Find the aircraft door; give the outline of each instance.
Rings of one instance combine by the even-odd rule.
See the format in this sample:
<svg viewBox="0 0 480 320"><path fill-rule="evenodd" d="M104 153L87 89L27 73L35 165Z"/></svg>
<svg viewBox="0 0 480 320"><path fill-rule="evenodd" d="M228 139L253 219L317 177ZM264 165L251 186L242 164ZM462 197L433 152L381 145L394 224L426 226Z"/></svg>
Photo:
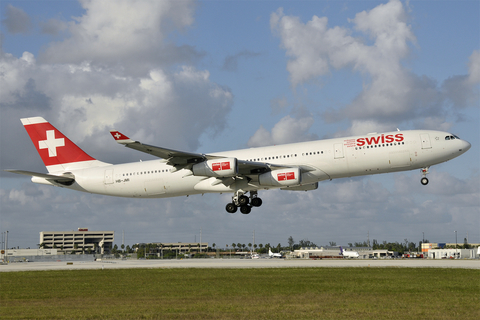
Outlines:
<svg viewBox="0 0 480 320"><path fill-rule="evenodd" d="M422 149L429 149L431 148L431 144L429 136L429 134L425 133L420 135L421 141Z"/></svg>
<svg viewBox="0 0 480 320"><path fill-rule="evenodd" d="M335 143L334 146L334 157L335 159L339 159L344 158L343 145L342 143Z"/></svg>
<svg viewBox="0 0 480 320"><path fill-rule="evenodd" d="M163 179L151 179L153 180L148 180L144 182L144 188L147 195L158 195L167 193L167 188L169 187L165 184Z"/></svg>
<svg viewBox="0 0 480 320"><path fill-rule="evenodd" d="M113 184L114 180L113 179L113 169L107 169L106 171L105 169L104 179L104 183L107 184Z"/></svg>

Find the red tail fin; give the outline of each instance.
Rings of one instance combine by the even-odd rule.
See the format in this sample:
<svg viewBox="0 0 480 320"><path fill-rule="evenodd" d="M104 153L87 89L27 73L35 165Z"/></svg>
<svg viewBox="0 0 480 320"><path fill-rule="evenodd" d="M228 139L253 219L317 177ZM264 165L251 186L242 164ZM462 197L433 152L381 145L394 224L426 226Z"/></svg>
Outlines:
<svg viewBox="0 0 480 320"><path fill-rule="evenodd" d="M51 124L41 117L34 117L21 119L22 123L30 137L38 152L49 172L52 171L59 171L65 168L65 164L73 164L81 162L95 160L76 145Z"/></svg>

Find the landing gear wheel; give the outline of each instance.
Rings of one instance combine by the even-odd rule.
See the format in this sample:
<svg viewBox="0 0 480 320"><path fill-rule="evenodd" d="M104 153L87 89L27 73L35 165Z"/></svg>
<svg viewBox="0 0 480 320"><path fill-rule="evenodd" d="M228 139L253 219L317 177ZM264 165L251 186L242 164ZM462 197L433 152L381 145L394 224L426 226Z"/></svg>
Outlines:
<svg viewBox="0 0 480 320"><path fill-rule="evenodd" d="M260 207L262 204L262 199L260 198L253 198L251 201L252 206L256 207Z"/></svg>
<svg viewBox="0 0 480 320"><path fill-rule="evenodd" d="M241 206L240 209L241 213L244 214L249 214L251 211L251 207L247 205L243 205L245 206Z"/></svg>
<svg viewBox="0 0 480 320"><path fill-rule="evenodd" d="M236 205L232 203L228 203L226 206L226 211L233 214L234 213L237 211L237 207Z"/></svg>
<svg viewBox="0 0 480 320"><path fill-rule="evenodd" d="M421 184L423 185L427 185L429 182L428 178L424 177L422 178L421 179Z"/></svg>
<svg viewBox="0 0 480 320"><path fill-rule="evenodd" d="M248 205L249 201L249 198L247 196L243 195L238 198L238 203L241 207L242 206Z"/></svg>

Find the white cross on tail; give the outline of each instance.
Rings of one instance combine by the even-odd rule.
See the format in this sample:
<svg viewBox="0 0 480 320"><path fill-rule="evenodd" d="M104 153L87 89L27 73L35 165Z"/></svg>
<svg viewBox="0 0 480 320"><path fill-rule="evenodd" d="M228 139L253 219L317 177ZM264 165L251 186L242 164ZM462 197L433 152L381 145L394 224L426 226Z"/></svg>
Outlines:
<svg viewBox="0 0 480 320"><path fill-rule="evenodd" d="M65 146L64 138L61 138L55 139L55 131L53 130L48 130L47 132L46 130L47 139L42 141L39 141L39 149L48 149L49 157L55 157L57 156L57 152L56 148L59 147Z"/></svg>

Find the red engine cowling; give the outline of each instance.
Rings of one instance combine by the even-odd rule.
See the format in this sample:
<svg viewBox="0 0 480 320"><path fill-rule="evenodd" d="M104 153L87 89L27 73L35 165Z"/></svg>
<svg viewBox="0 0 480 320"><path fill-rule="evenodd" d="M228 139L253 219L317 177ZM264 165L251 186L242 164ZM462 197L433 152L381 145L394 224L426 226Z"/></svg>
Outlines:
<svg viewBox="0 0 480 320"><path fill-rule="evenodd" d="M193 174L197 176L220 177L231 177L237 175L237 158L220 158L222 159L217 159L205 161L204 162L193 165L192 170Z"/></svg>
<svg viewBox="0 0 480 320"><path fill-rule="evenodd" d="M301 183L301 176L299 168L290 168L286 169L276 170L259 175L259 184L265 186L290 186L297 185Z"/></svg>

